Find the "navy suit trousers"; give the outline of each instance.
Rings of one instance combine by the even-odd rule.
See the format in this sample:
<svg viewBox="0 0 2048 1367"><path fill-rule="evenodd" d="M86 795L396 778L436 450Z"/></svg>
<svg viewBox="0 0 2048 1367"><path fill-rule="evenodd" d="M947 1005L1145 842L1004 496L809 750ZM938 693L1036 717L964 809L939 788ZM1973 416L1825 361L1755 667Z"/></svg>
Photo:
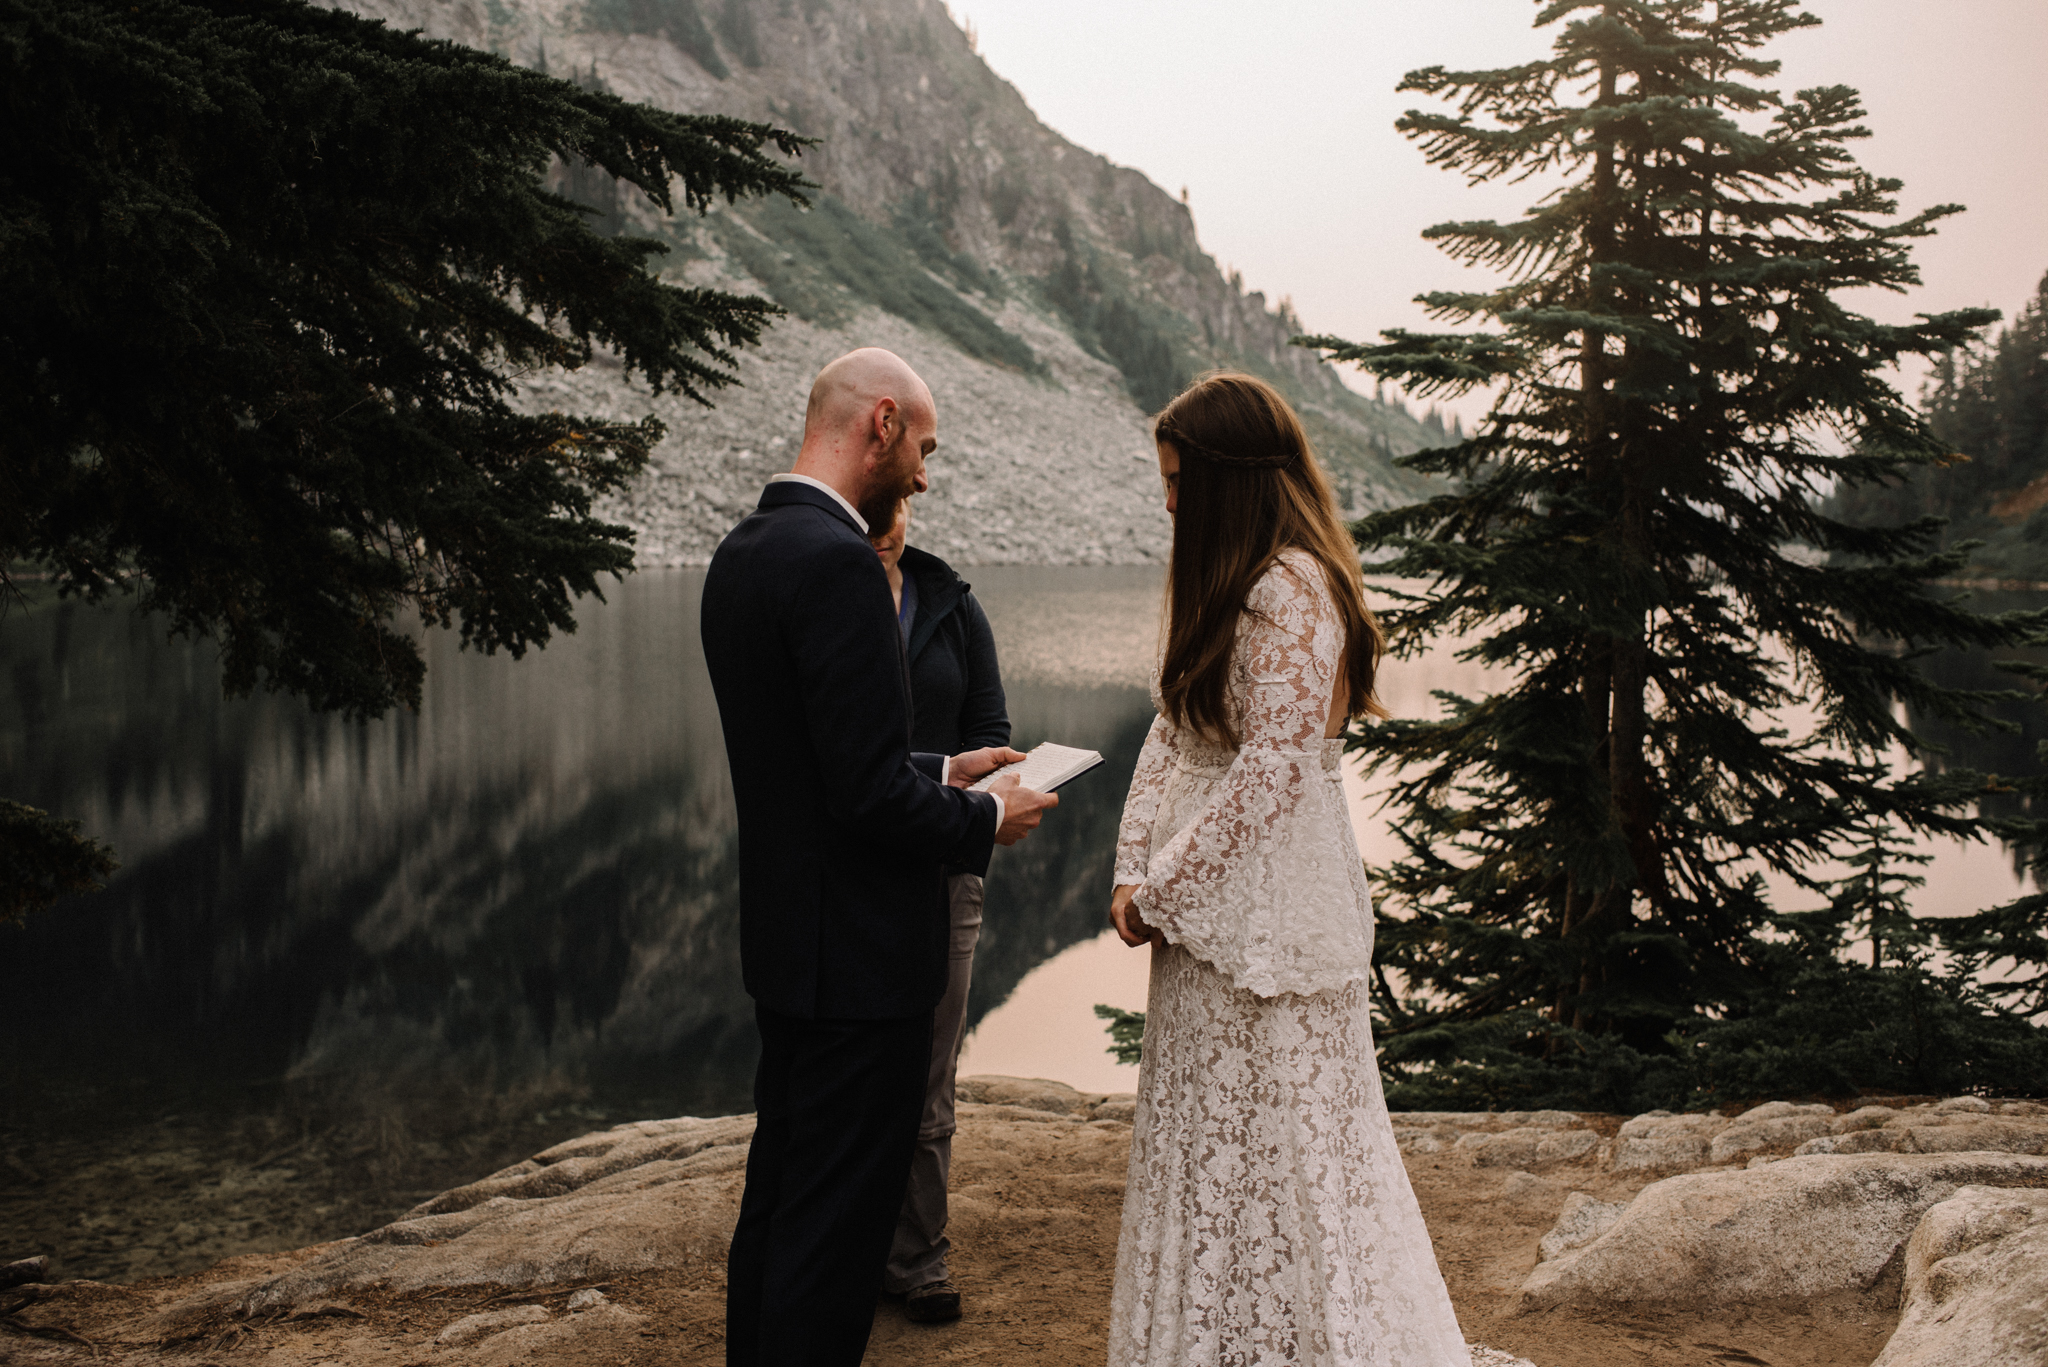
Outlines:
<svg viewBox="0 0 2048 1367"><path fill-rule="evenodd" d="M756 1004L763 1049L754 1088L758 1123L749 1152L746 1183L728 1262L727 1367L858 1367L868 1342L885 1262L906 1187L924 1104L934 1015L879 1020L801 1019Z"/></svg>

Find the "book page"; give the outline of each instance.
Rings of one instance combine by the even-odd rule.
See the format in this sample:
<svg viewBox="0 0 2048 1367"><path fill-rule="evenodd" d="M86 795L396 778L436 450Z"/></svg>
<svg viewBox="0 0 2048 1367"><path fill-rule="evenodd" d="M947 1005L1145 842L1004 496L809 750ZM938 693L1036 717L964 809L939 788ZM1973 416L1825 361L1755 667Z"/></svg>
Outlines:
<svg viewBox="0 0 2048 1367"><path fill-rule="evenodd" d="M1022 787L1041 792L1049 791L1079 774L1103 762L1100 753L1046 742L1033 749L1023 761L1000 767L969 787L974 791L985 791L1003 774L1016 773Z"/></svg>

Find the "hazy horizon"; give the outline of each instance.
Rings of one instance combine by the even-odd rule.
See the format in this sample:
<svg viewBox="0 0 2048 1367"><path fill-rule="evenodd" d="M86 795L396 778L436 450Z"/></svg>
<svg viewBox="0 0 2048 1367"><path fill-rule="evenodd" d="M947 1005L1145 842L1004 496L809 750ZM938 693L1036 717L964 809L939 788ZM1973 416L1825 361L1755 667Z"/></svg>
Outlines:
<svg viewBox="0 0 2048 1367"><path fill-rule="evenodd" d="M1537 196L1530 186L1467 186L1458 175L1432 168L1392 124L1406 109L1430 102L1394 89L1407 70L1430 65L1477 68L1514 64L1548 53L1554 29L1534 30L1535 0L1449 0L1430 6L1386 0L1306 0L1255 9L1208 0L1100 5L1074 0L960 0L952 13L976 29L981 53L1055 131L1188 197L1204 247L1272 301L1290 297L1307 330L1368 339L1385 327L1432 327L1412 298L1423 290L1460 287L1465 270L1419 237L1424 228L1446 219L1513 218ZM2048 173L2037 130L2047 125L2048 5L2031 0L1807 0L1824 27L1790 35L1765 53L1786 65L1770 85L1786 91L1830 83L1861 90L1873 136L1853 146L1859 162L1875 175L1902 179L1901 212L1957 201L1969 207L1915 247L1924 285L1902 296L1873 290L1848 302L1882 321L1982 304L2013 314L2048 270ZM1486 409L1481 395L1448 406L1470 421Z"/></svg>

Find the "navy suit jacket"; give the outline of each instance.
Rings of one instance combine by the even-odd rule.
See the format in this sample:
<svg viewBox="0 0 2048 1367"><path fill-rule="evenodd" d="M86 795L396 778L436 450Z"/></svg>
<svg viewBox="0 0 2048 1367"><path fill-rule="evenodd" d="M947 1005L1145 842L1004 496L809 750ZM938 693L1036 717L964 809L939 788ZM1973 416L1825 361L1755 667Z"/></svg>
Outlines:
<svg viewBox="0 0 2048 1367"><path fill-rule="evenodd" d="M725 538L711 560L702 595L700 629L721 718L738 809L743 980L750 995L771 1010L806 1019L906 1017L934 1009L945 988L948 942L944 867L985 872L996 832L998 805L993 798L940 783L943 756L910 752L911 709L906 659L885 572L869 541L832 497L800 482L768 484L757 509Z"/></svg>

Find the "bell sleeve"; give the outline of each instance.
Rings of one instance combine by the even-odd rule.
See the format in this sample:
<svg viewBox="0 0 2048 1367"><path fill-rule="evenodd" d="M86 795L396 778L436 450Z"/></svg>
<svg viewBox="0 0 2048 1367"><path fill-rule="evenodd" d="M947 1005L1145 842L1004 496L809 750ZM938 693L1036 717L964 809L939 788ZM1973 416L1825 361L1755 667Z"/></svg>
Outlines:
<svg viewBox="0 0 2048 1367"><path fill-rule="evenodd" d="M1344 628L1313 561L1292 556L1264 574L1248 597L1235 654L1232 685L1241 706L1241 746L1210 799L1191 823L1151 854L1135 907L1146 922L1226 974L1236 986L1266 996L1338 987L1369 974L1372 930L1369 892L1342 789L1324 767L1324 729L1344 645Z"/></svg>
<svg viewBox="0 0 2048 1367"><path fill-rule="evenodd" d="M1113 884L1118 886L1145 882L1150 864L1152 831L1159 812L1162 795L1175 766L1173 728L1164 716L1157 716L1148 732L1136 766L1120 824Z"/></svg>

